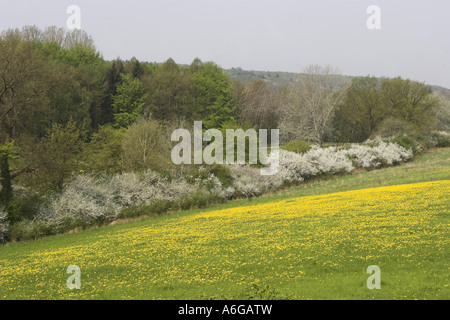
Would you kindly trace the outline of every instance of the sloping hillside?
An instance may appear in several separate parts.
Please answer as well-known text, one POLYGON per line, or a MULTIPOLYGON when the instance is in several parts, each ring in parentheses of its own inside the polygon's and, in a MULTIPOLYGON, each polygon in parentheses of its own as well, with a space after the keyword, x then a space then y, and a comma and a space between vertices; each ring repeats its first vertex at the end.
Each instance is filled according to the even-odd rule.
MULTIPOLYGON (((363 299, 450 299, 447 271, 450 251, 449 229, 450 221, 450 179, 355 190, 300 197, 296 194, 283 198, 278 195, 268 197, 260 203, 240 202, 203 211, 199 210, 106 227, 74 234, 51 237, 29 242, 8 244, 0 247, 0 298, 5 299, 25 298, 110 299, 124 298, 181 299, 232 298, 363 299), (375 264, 381 268, 381 290, 368 290, 366 268, 375 264), (82 289, 68 290, 66 268, 71 265, 80 266, 82 289)), ((406 168, 410 177, 424 169, 431 174, 422 178, 426 180, 442 179, 449 176, 448 157, 449 149, 439 149, 440 155, 432 161, 418 161, 419 166, 406 168)), ((384 176, 383 169, 360 174, 384 176)), ((376 176, 366 180, 368 185, 377 185, 376 176)), ((392 170, 390 176, 397 176, 392 170)))

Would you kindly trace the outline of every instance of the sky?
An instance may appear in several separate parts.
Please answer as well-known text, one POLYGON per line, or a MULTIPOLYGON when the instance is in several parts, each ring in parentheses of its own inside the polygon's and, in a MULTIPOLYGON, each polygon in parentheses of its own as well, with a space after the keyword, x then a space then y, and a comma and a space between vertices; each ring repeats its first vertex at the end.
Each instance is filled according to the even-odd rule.
POLYGON ((197 56, 203 61, 213 61, 225 68, 239 67, 248 70, 300 72, 309 64, 333 65, 346 75, 357 76, 369 76, 400 77, 450 88, 450 0, 225 0, 129 0, 125 1, 109 0, 0 0, 0 30, 11 28, 20 28, 26 25, 36 25, 41 28, 53 25, 66 28, 69 16, 67 9, 71 4, 80 7, 80 27, 92 36, 98 49, 105 59, 111 60, 119 57, 125 60, 135 57, 141 61, 162 62, 170 58, 181 64, 190 64, 197 56), (379 29, 368 29, 367 20, 380 22, 379 29), (373 16, 374 11, 366 12, 371 4, 379 7, 379 16, 373 16))

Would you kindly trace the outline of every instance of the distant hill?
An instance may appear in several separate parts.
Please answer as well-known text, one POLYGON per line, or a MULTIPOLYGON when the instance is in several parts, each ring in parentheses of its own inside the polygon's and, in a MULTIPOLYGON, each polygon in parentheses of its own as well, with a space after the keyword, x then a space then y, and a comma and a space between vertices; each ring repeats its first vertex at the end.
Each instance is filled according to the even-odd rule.
MULTIPOLYGON (((272 71, 262 71, 244 70, 240 68, 232 68, 230 69, 224 69, 224 71, 227 75, 230 80, 234 80, 242 82, 249 82, 254 80, 259 79, 272 83, 275 87, 280 88, 286 85, 289 85, 293 83, 295 78, 300 76, 301 78, 301 73, 284 72, 272 71)), ((440 86, 434 85, 430 85, 433 91, 438 91, 446 93, 446 95, 450 96, 450 89, 440 86)), ((346 80, 350 81, 356 76, 352 76, 342 75, 346 80)))
POLYGON ((230 69, 224 69, 224 71, 227 75, 230 80, 236 80, 242 82, 249 82, 258 79, 260 79, 271 83, 275 86, 279 88, 293 83, 295 78, 300 75, 296 73, 284 72, 257 71, 252 71, 244 70, 240 68, 234 68, 230 69))
MULTIPOLYGON (((276 88, 280 88, 286 85, 294 84, 294 79, 302 76, 302 73, 287 72, 275 71, 265 71, 245 70, 239 67, 235 68, 223 69, 224 73, 227 75, 229 80, 234 81, 239 81, 244 83, 259 79, 273 84, 276 88)), ((441 86, 435 85, 429 85, 433 91, 442 92, 445 96, 450 98, 450 89, 441 86)), ((357 76, 342 75, 343 78, 348 81, 350 81, 357 76)), ((186 64, 180 64, 180 66, 186 68, 190 66, 186 64)), ((154 62, 153 64, 157 65, 162 64, 154 62)))

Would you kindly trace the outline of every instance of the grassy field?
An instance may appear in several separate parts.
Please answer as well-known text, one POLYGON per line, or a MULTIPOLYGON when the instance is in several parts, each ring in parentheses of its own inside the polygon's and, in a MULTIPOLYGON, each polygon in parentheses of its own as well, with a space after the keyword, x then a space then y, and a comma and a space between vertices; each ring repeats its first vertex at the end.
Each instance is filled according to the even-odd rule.
POLYGON ((314 181, 274 194, 251 200, 234 201, 207 209, 190 211, 105 227, 73 234, 49 237, 34 241, 15 243, 0 246, 0 299, 120 299, 124 298, 143 299, 270 299, 449 299, 450 224, 450 149, 434 149, 405 165, 372 171, 362 171, 350 175, 314 181), (81 290, 68 290, 66 268, 74 264, 81 268, 81 290), (366 268, 371 265, 378 265, 381 270, 381 290, 368 290, 366 268))

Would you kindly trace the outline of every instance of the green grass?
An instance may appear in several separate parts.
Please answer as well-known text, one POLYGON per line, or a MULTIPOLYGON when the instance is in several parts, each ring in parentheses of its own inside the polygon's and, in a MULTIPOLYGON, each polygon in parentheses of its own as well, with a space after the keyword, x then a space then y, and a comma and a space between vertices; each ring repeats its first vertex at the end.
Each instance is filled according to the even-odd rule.
POLYGON ((47 237, 34 241, 11 243, 0 246, 0 299, 119 299, 123 298, 150 299, 275 298, 312 299, 449 299, 448 278, 449 247, 448 212, 450 204, 448 184, 428 185, 422 189, 414 183, 445 180, 450 180, 450 148, 431 150, 408 164, 378 170, 357 172, 351 175, 318 179, 277 193, 249 200, 237 200, 205 209, 199 209, 103 227, 78 233, 47 237), (364 272, 369 264, 378 264, 382 271, 382 290, 369 290, 364 286, 368 275, 364 272), (68 265, 80 265, 82 289, 69 291, 66 287, 68 265), (398 191, 394 189, 365 189, 411 183, 411 188, 398 191), (379 222, 374 227, 369 225, 374 219, 379 222))

